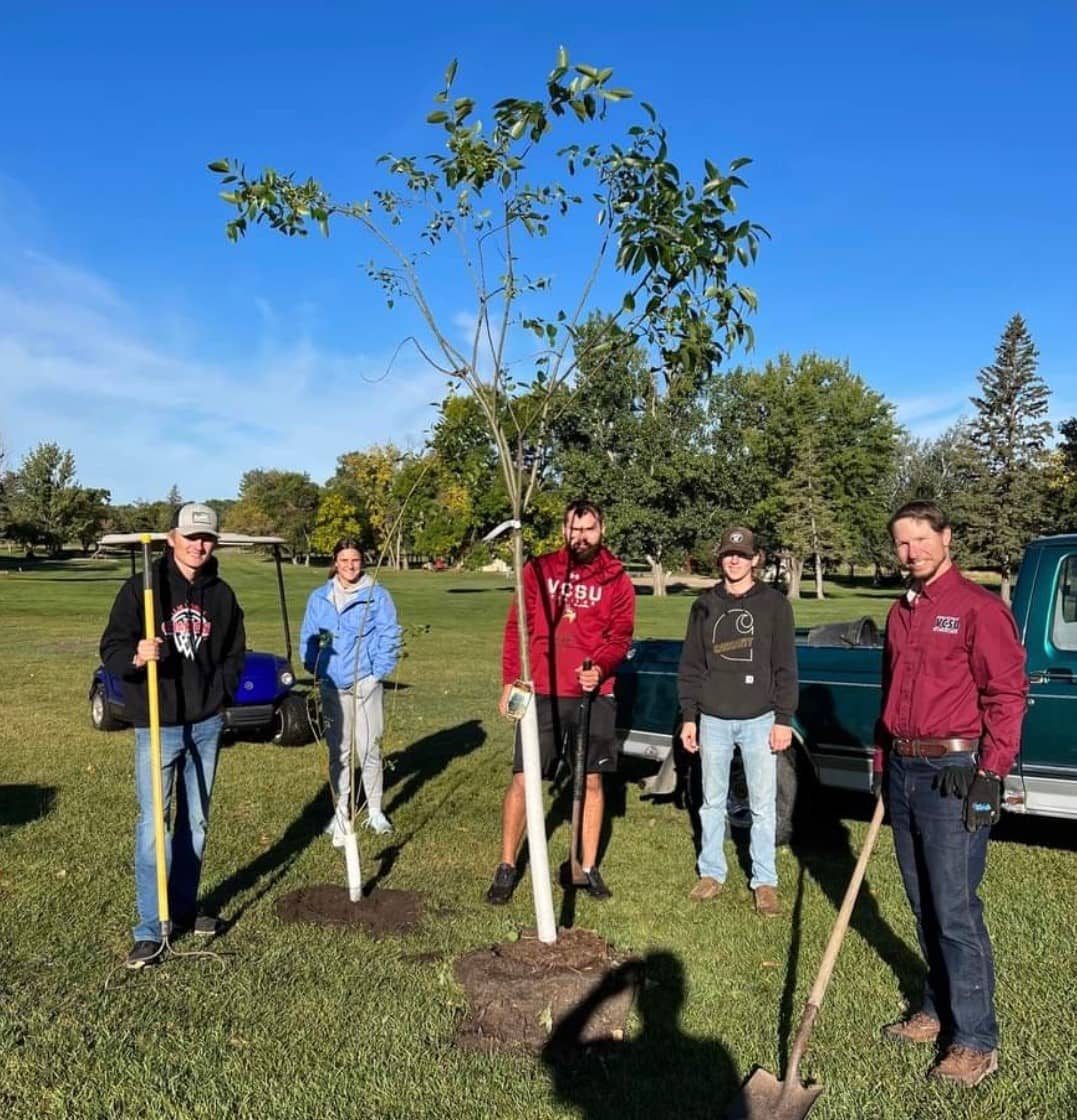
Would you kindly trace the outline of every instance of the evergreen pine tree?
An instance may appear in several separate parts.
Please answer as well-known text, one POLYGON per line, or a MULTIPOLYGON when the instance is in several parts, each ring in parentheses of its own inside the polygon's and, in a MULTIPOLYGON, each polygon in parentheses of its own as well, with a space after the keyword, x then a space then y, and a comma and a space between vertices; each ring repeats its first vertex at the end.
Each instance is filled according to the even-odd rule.
POLYGON ((981 395, 970 398, 977 411, 969 427, 969 440, 981 460, 982 480, 968 506, 969 528, 975 550, 1002 574, 1002 595, 1009 601, 1010 588, 1025 542, 1044 529, 1044 473, 1051 426, 1046 417, 1050 390, 1037 371, 1038 354, 1023 318, 1016 313, 1007 324, 996 350, 995 361, 980 371, 981 395))

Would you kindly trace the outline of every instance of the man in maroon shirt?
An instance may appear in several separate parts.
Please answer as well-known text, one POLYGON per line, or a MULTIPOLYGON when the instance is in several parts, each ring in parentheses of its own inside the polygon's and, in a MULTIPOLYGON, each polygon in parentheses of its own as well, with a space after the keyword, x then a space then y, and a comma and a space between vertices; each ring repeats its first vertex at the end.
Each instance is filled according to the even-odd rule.
MULTIPOLYGON (((572 501, 566 509, 563 530, 566 548, 531 559, 523 571, 524 604, 529 637, 529 659, 535 694, 543 772, 549 777, 566 738, 574 737, 583 693, 597 691, 590 712, 590 748, 587 756, 581 831, 581 863, 590 896, 601 901, 611 896, 596 866, 604 806, 602 773, 617 771, 617 747, 615 731, 614 672, 631 645, 635 611, 635 590, 622 564, 602 545, 603 525, 601 510, 590 501, 572 501)), ((521 746, 517 735, 513 777, 503 801, 501 860, 485 899, 495 906, 509 902, 517 881, 515 861, 525 825, 525 794, 521 746)), ((522 674, 516 603, 510 605, 503 639, 501 714, 507 715, 512 684, 522 674)))
POLYGON ((886 792, 897 858, 928 970, 921 1007, 907 1018, 883 1027, 883 1037, 901 1042, 943 1044, 928 1076, 972 1087, 996 1070, 998 1033, 994 1010, 994 970, 992 950, 977 892, 985 869, 989 828, 998 819, 1001 785, 1018 752, 1027 688, 1024 653, 1011 612, 999 598, 962 575, 950 558, 951 529, 944 513, 932 502, 914 501, 899 508, 888 524, 898 561, 912 578, 907 593, 892 606, 887 619, 880 743, 875 758, 880 780, 884 751, 887 763, 886 792))

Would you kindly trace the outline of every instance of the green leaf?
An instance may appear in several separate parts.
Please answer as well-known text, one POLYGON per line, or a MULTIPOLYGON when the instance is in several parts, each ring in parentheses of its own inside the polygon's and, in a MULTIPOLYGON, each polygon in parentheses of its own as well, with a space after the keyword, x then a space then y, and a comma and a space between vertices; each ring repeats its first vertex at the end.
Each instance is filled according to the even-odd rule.
POLYGON ((568 67, 568 52, 564 46, 559 46, 557 56, 557 67, 562 69, 568 67))
POLYGON ((454 81, 457 70, 457 60, 453 59, 448 66, 445 73, 445 81, 446 85, 451 85, 454 81))
POLYGON ((208 169, 213 172, 218 173, 226 173, 230 171, 230 165, 227 159, 211 161, 208 165, 208 169))
POLYGON ((437 110, 430 113, 426 119, 429 124, 442 124, 449 120, 449 116, 447 112, 441 110, 437 110))

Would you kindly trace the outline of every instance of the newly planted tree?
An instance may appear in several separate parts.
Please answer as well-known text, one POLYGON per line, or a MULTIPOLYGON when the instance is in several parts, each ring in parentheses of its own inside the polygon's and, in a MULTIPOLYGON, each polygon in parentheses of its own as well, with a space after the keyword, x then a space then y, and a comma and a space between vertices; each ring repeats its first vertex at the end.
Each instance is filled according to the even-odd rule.
MULTIPOLYGON (((538 97, 504 97, 479 120, 474 99, 455 92, 456 63, 450 65, 427 120, 443 141, 439 151, 426 156, 388 154, 379 161, 388 180, 359 201, 342 201, 317 180, 267 169, 250 175, 240 161, 218 160, 209 165, 226 187, 221 196, 236 211, 225 231, 235 241, 259 224, 287 236, 305 235, 312 224, 327 235, 333 222, 345 218, 359 226, 374 249, 367 273, 385 289, 390 306, 403 298, 411 301, 425 333, 413 342, 433 367, 474 396, 496 449, 514 529, 513 548, 524 677, 531 678, 522 597, 523 523, 542 474, 543 450, 555 406, 585 385, 579 374, 586 348, 576 345, 580 326, 601 291, 607 304, 614 288, 612 322, 643 347, 656 368, 713 371, 731 348, 752 338, 745 316, 756 306, 754 292, 732 280, 733 270, 755 257, 761 228, 735 216, 735 193, 745 185, 736 173, 748 160, 734 159, 727 172, 705 159, 699 179, 690 179, 670 160, 668 134, 650 105, 622 128, 614 128, 614 114, 633 95, 611 84, 613 70, 571 63, 563 48, 538 97), (559 293, 542 268, 558 251, 575 260, 589 239, 595 251, 569 292, 559 293), (461 282, 453 287, 448 310, 438 298, 434 280, 446 277, 442 254, 454 250, 461 282), (470 293, 474 328, 467 346, 456 342, 460 295, 470 293), (555 130, 565 136, 556 152, 548 151, 555 130)), ((530 854, 540 939, 555 940, 543 822, 534 705, 530 705, 523 726, 530 854)))

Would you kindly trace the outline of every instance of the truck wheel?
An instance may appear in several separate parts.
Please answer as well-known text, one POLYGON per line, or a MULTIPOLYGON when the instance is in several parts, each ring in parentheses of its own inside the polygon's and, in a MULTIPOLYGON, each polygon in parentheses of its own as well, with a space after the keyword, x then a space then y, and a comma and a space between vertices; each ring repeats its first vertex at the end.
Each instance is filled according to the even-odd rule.
POLYGON ((274 711, 272 742, 277 745, 287 747, 305 745, 312 740, 313 734, 307 708, 307 693, 289 693, 281 699, 274 711))
POLYGON ((90 695, 90 712, 91 724, 96 730, 105 732, 118 730, 126 726, 111 714, 103 685, 98 682, 93 685, 90 695))
MULTIPOLYGON (((797 748, 795 742, 790 748, 776 755, 776 776, 777 784, 775 841, 777 845, 789 844, 793 835, 793 825, 798 783, 797 762, 797 748)), ((727 809, 728 820, 731 828, 750 830, 751 817, 746 780, 739 750, 734 753, 731 769, 727 809)))

